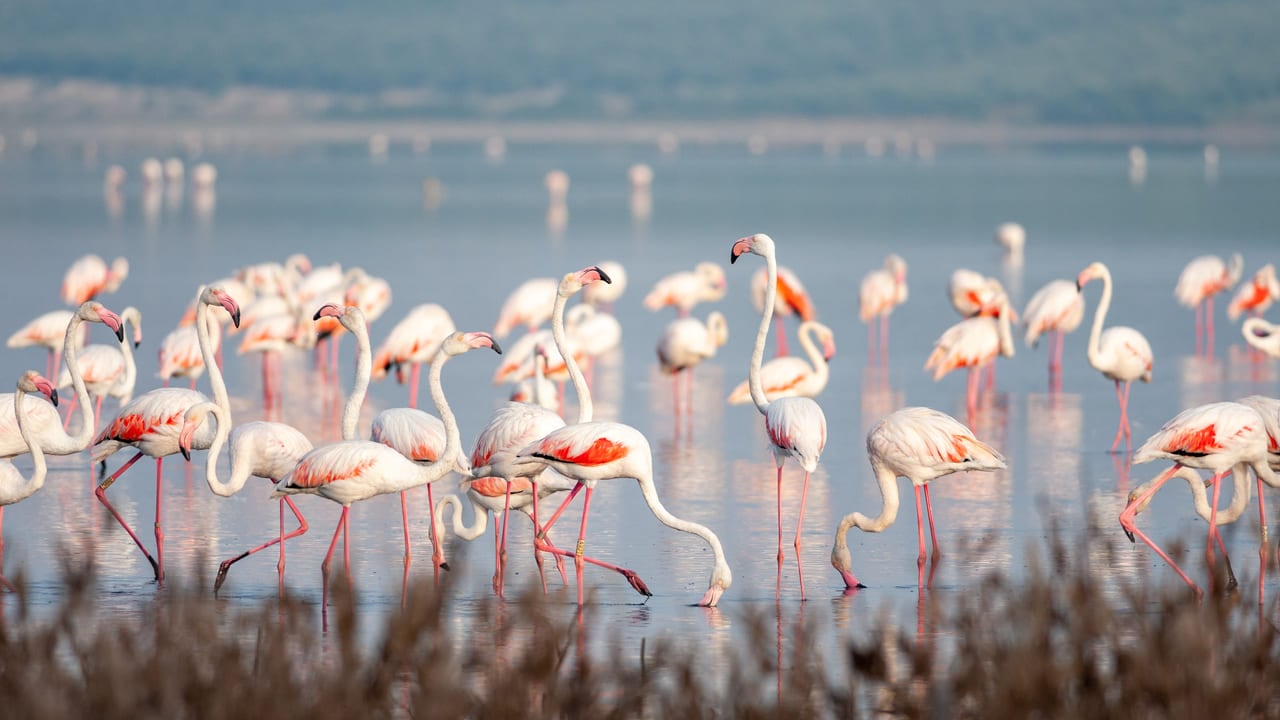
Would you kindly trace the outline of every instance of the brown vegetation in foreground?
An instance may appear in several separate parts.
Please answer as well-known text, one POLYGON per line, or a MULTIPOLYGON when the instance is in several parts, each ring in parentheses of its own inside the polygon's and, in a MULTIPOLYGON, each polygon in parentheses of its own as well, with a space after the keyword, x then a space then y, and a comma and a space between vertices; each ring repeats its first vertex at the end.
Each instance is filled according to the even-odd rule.
POLYGON ((748 648, 718 674, 705 669, 695 651, 681 650, 674 638, 656 637, 639 656, 615 646, 609 657, 581 653, 586 634, 610 632, 587 609, 582 619, 559 619, 563 606, 549 607, 532 597, 506 608, 487 602, 473 624, 490 630, 479 642, 463 642, 445 610, 449 590, 437 594, 427 582, 411 589, 404 609, 390 617, 376 642, 361 641, 349 592, 337 591, 330 634, 319 634, 314 610, 290 600, 231 615, 202 588, 146 600, 140 620, 96 616, 91 572, 67 572, 66 599, 52 617, 33 621, 24 594, 10 599, 0 622, 0 717, 37 720, 47 718, 374 718, 647 717, 710 718, 899 716, 904 717, 1280 717, 1280 650, 1276 630, 1251 597, 1210 595, 1199 603, 1185 587, 1129 588, 1110 598, 1088 567, 1088 553, 1072 560, 1059 545, 1046 565, 1016 585, 996 575, 942 602, 930 597, 922 609, 928 631, 918 637, 881 622, 867 644, 851 644, 836 658, 824 657, 807 638, 819 630, 813 622, 792 628, 792 650, 779 671, 772 623, 759 615, 748 617, 748 648))

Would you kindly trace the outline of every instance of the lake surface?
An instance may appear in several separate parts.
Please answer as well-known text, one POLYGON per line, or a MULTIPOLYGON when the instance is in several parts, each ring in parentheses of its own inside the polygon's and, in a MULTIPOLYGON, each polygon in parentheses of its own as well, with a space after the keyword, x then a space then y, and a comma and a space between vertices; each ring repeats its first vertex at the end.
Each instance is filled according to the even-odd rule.
MULTIPOLYGON (((226 150, 203 157, 219 165, 216 196, 142 191, 136 167, 147 152, 103 149, 91 164, 74 152, 47 148, 0 154, 0 240, 8 251, 6 333, 58 305, 64 268, 84 252, 130 258, 132 274, 118 293, 101 298, 114 311, 135 304, 145 315, 138 393, 157 386, 155 353, 200 284, 244 266, 305 251, 316 264, 359 265, 391 282, 394 305, 371 329, 375 346, 406 310, 425 301, 446 306, 461 330, 490 330, 509 289, 530 276, 554 276, 608 259, 624 263, 631 285, 615 310, 624 328, 623 349, 596 368, 596 417, 633 424, 652 440, 658 489, 669 511, 719 532, 735 576, 718 610, 690 607, 704 592, 713 561, 702 541, 658 524, 632 481, 603 482, 593 500, 587 552, 636 570, 656 595, 645 602, 619 577, 589 567, 585 577, 598 615, 630 648, 666 632, 701 647, 716 668, 745 631, 747 612, 761 610, 788 626, 802 614, 832 646, 877 622, 881 608, 909 624, 917 607, 916 543, 909 484, 900 479, 903 507, 897 523, 880 535, 850 533, 855 573, 870 587, 849 595, 828 561, 834 528, 846 512, 878 513, 882 502, 863 449, 866 432, 885 414, 905 405, 926 405, 965 419, 965 377, 957 372, 935 383, 922 367, 935 339, 958 319, 944 292, 951 270, 964 266, 1003 278, 1019 308, 1047 280, 1073 277, 1094 259, 1108 263, 1117 282, 1108 325, 1133 325, 1146 334, 1156 354, 1153 383, 1133 387, 1130 410, 1136 446, 1176 412, 1193 404, 1277 391, 1277 363, 1250 358, 1220 300, 1214 358, 1195 357, 1192 312, 1175 304, 1172 287, 1182 266, 1197 254, 1242 252, 1248 278, 1262 263, 1280 261, 1280 156, 1225 150, 1219 176, 1206 180, 1199 148, 1154 149, 1144 183, 1130 182, 1124 148, 941 152, 934 162, 853 156, 826 158, 816 149, 784 149, 755 157, 739 146, 687 146, 669 157, 648 146, 511 145, 504 161, 490 162, 476 145, 437 145, 419 156, 400 146, 376 163, 360 148, 315 146, 271 152, 226 150), (811 485, 802 538, 808 602, 801 604, 791 547, 803 475, 788 463, 783 498, 787 553, 780 602, 775 606, 776 530, 774 468, 759 414, 750 406, 727 406, 725 396, 745 374, 758 319, 747 290, 759 257, 727 266, 731 241, 759 230, 774 236, 780 262, 800 275, 838 343, 829 385, 819 399, 828 420, 829 442, 811 485), (673 312, 648 313, 640 300, 657 278, 705 259, 725 263, 730 292, 715 308, 728 316, 730 342, 698 371, 693 430, 673 426, 669 380, 657 372, 653 346, 673 312), (895 312, 889 368, 871 367, 857 308, 857 282, 892 251, 909 262, 910 300, 895 312), (1004 268, 991 231, 1007 219, 1024 223, 1030 235, 1022 270, 1004 268), (655 167, 650 216, 634 218, 626 168, 641 160, 655 167), (572 176, 566 212, 549 214, 543 176, 556 167, 572 176), (131 177, 119 196, 103 195, 102 173, 112 161, 125 165, 131 177), (421 185, 428 176, 444 184, 438 204, 425 203, 421 185)), ((998 361, 998 391, 984 398, 973 423, 976 434, 1008 456, 1008 472, 945 477, 932 486, 943 552, 931 592, 965 592, 990 570, 1021 578, 1056 526, 1072 542, 1089 535, 1117 545, 1114 563, 1099 552, 1097 571, 1113 586, 1146 575, 1173 582, 1176 578, 1147 547, 1126 543, 1116 520, 1128 490, 1164 468, 1128 465, 1108 452, 1118 415, 1113 388, 1085 359, 1086 332, 1101 288, 1087 287, 1087 323, 1067 340, 1061 393, 1048 392, 1045 344, 998 361)), ((60 548, 98 561, 102 610, 133 617, 157 591, 149 565, 95 499, 87 455, 54 459, 44 490, 5 512, 4 572, 26 571, 37 607, 59 601, 60 548)), ((213 577, 218 562, 274 534, 277 510, 266 481, 254 480, 233 499, 215 497, 203 482, 204 452, 188 467, 178 455, 165 461, 166 572, 177 582, 213 577)), ((352 508, 352 563, 361 603, 374 619, 399 604, 403 569, 399 503, 383 496, 352 508)), ((498 358, 475 352, 449 363, 444 384, 468 445, 508 391, 490 384, 498 358)), ((289 589, 319 607, 321 561, 340 510, 333 502, 305 496, 298 501, 313 529, 288 545, 289 589)), ((342 398, 300 354, 290 360, 283 415, 318 442, 337 439, 337 424, 323 415, 342 398)), ((492 538, 450 542, 455 617, 463 629, 491 592, 492 538)), ((1204 529, 1179 482, 1160 495, 1139 522, 1156 541, 1199 544, 1204 529)), ((108 493, 150 546, 155 472, 150 460, 137 464, 108 493)), ((269 550, 237 564, 221 594, 230 609, 276 595, 275 553, 269 550)), ((238 422, 263 416, 257 355, 236 356, 231 339, 224 368, 238 422)), ((509 599, 537 583, 524 517, 512 521, 509 599)), ((414 576, 431 576, 425 490, 413 492, 414 576)), ((1226 532, 1234 556, 1247 560, 1258 544, 1255 512, 1226 532)), ((403 404, 406 390, 392 381, 373 384, 362 425, 378 410, 403 404)), ((0 378, 44 365, 42 349, 0 354, 0 378)), ((559 547, 572 547, 578 522, 577 502, 552 534, 559 547)), ((573 613, 574 587, 551 577, 552 600, 573 613)), ((342 344, 342 388, 350 387, 352 342, 342 344)), ((1194 552, 1185 567, 1203 584, 1206 573, 1194 552)), ((91 342, 108 342, 108 332, 94 326, 91 342)), ((436 485, 437 499, 457 482, 451 478, 436 485)))

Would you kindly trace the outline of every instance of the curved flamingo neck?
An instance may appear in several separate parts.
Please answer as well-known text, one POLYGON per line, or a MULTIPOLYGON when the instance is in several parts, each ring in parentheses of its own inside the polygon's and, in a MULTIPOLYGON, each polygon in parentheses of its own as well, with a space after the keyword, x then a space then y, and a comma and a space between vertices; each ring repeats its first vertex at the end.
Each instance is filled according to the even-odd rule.
POLYGON ((845 516, 839 524, 835 539, 836 550, 847 551, 846 533, 854 527, 866 532, 881 532, 892 524, 896 519, 900 503, 896 474, 890 469, 879 462, 877 458, 872 458, 872 467, 881 491, 883 500, 882 510, 876 518, 869 518, 858 511, 845 516))
POLYGON ((763 389, 761 377, 761 369, 768 331, 772 321, 776 301, 777 287, 777 265, 774 252, 770 251, 765 257, 766 265, 766 279, 765 298, 760 325, 750 361, 749 372, 749 389, 753 402, 761 413, 765 413, 769 405, 769 401, 763 389))
POLYGON ((1101 361, 1101 349, 1100 338, 1112 296, 1112 280, 1109 271, 1105 266, 1101 266, 1101 270, 1099 274, 1103 284, 1102 294, 1095 310, 1095 315, 1089 338, 1087 354, 1091 364, 1097 367, 1101 361))
POLYGON ((223 497, 231 496, 243 488, 249 476, 248 458, 237 457, 234 452, 230 479, 224 483, 217 477, 217 462, 222 449, 226 443, 231 429, 230 417, 215 403, 211 408, 211 413, 216 423, 215 435, 207 451, 206 466, 206 480, 212 492, 223 497))
POLYGON ((813 334, 819 326, 811 320, 802 324, 799 329, 799 341, 814 370, 815 377, 825 386, 829 378, 830 367, 825 358, 814 342, 813 334))
POLYGON ((999 350, 1000 354, 1006 357, 1013 357, 1015 353, 1015 349, 1011 327, 1011 310, 1006 303, 1002 308, 1000 315, 997 319, 997 331, 999 342, 999 350))
POLYGON ((487 528, 488 522, 488 510, 482 507, 468 492, 467 496, 471 501, 473 509, 473 525, 469 527, 465 525, 462 518, 463 512, 462 501, 457 495, 447 494, 438 502, 434 511, 436 520, 435 524, 437 535, 444 523, 443 516, 446 506, 452 507, 451 526, 453 532, 456 536, 469 541, 474 540, 483 535, 487 528))
MULTIPOLYGON (((121 344, 121 351, 124 362, 124 372, 123 377, 117 386, 125 394, 131 395, 136 385, 137 373, 136 363, 133 352, 133 341, 126 333, 126 338, 121 344)), ((136 311, 130 312, 134 308, 128 308, 122 316, 122 322, 132 323, 132 328, 136 329, 140 323, 136 311)))
POLYGON ((552 330, 554 341, 565 362, 568 371, 578 397, 578 424, 590 422, 593 417, 593 406, 590 390, 576 361, 569 349, 565 334, 564 317, 568 297, 558 292, 553 310, 552 323, 552 330))
POLYGON ((42 487, 47 476, 47 467, 45 454, 40 444, 40 440, 26 421, 26 415, 24 409, 25 391, 20 388, 15 391, 14 402, 15 418, 18 426, 20 435, 28 448, 33 460, 33 473, 23 484, 21 491, 24 497, 28 497, 36 492, 42 487))
MULTIPOLYGON (((716 568, 729 568, 720 540, 717 535, 707 527, 695 522, 683 520, 670 513, 662 503, 656 491, 651 466, 648 472, 640 473, 645 476, 636 478, 646 503, 657 519, 665 525, 676 530, 696 535, 706 541, 713 551, 716 568)), ((651 449, 646 447, 642 449, 651 456, 651 449)))
POLYGON ((351 393, 344 408, 342 419, 342 436, 344 440, 358 440, 358 427, 361 410, 370 383, 372 364, 372 353, 367 324, 358 324, 354 334, 357 348, 356 355, 355 380, 351 393))
POLYGON ((531 398, 532 404, 542 407, 545 399, 543 396, 543 386, 545 382, 544 367, 546 360, 539 351, 535 347, 534 362, 534 376, 531 393, 531 398))
POLYGON ((451 356, 441 346, 432 361, 428 378, 430 393, 439 416, 444 424, 446 432, 446 444, 440 460, 429 467, 433 470, 439 469, 438 474, 434 474, 429 482, 441 478, 453 469, 462 447, 459 428, 449 405, 442 386, 442 372, 444 365, 451 356))
POLYGON ((81 334, 82 319, 77 311, 73 316, 66 329, 64 339, 64 360, 71 378, 76 399, 83 409, 82 424, 74 435, 68 436, 69 444, 68 450, 79 451, 87 447, 92 440, 97 421, 90 396, 83 379, 80 366, 78 340, 81 334))
POLYGON ((202 288, 197 304, 196 328, 198 343, 203 361, 209 376, 214 402, 224 410, 226 417, 226 424, 230 424, 231 412, 228 394, 222 373, 217 363, 209 328, 209 305, 202 300, 204 289, 202 288))

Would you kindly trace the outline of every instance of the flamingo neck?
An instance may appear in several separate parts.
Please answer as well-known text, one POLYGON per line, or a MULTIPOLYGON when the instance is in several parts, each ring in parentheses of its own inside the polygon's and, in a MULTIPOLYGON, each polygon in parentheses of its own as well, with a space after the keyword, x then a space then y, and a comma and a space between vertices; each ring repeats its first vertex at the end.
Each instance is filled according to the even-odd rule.
MULTIPOLYGON (((121 344, 121 351, 124 362, 124 372, 123 377, 116 387, 120 389, 122 396, 131 396, 133 390, 136 385, 137 369, 133 351, 133 344, 132 339, 127 332, 125 339, 121 344)), ((129 312, 134 308, 129 308, 122 316, 122 322, 131 323, 130 328, 135 332, 140 322, 135 312, 129 312)))
POLYGON ((1100 338, 1102 330, 1112 297, 1112 282, 1110 272, 1103 266, 1100 276, 1103 284, 1102 294, 1095 310, 1095 315, 1090 334, 1087 352, 1088 358, 1094 367, 1098 367, 1101 361, 1101 349, 1100 338))
MULTIPOLYGON (((710 547, 714 556, 715 567, 718 571, 721 568, 728 569, 728 565, 721 542, 716 534, 708 528, 698 523, 681 519, 671 514, 662 503, 656 491, 651 466, 645 471, 638 474, 644 476, 636 478, 646 503, 657 519, 665 525, 676 530, 692 534, 702 538, 710 547)), ((651 457, 651 449, 647 447, 643 448, 647 457, 651 457)))
MULTIPOLYGON (((440 535, 440 529, 444 524, 443 516, 446 506, 452 507, 451 526, 453 533, 460 538, 470 541, 477 539, 486 532, 488 521, 488 510, 481 506, 468 492, 467 496, 471 501, 473 509, 473 525, 469 527, 465 525, 462 518, 463 512, 461 499, 457 495, 447 494, 438 502, 434 510, 436 533, 440 535)), ((439 546, 439 539, 437 536, 435 546, 439 546)))
POLYGON ((578 424, 590 422, 593 417, 593 406, 590 390, 576 361, 569 349, 565 334, 564 316, 568 298, 561 293, 557 293, 552 319, 552 330, 554 341, 564 360, 578 398, 578 424))
POLYGON ((751 397, 759 412, 765 413, 770 403, 763 389, 761 377, 761 369, 766 342, 775 307, 777 290, 777 265, 774 252, 770 252, 765 256, 766 266, 766 279, 765 296, 760 324, 750 360, 749 371, 749 389, 751 397))
POLYGON ((24 481, 19 494, 22 498, 29 497, 42 488, 47 475, 46 457, 40 443, 40 438, 36 436, 34 430, 29 426, 24 409, 24 401, 27 393, 21 389, 17 389, 14 398, 14 405, 15 417, 21 437, 28 448, 33 460, 33 471, 31 476, 24 481))
POLYGON ((437 352, 431 363, 428 381, 431 396, 437 412, 445 427, 446 433, 445 447, 440 457, 436 462, 421 467, 416 483, 421 484, 430 483, 440 479, 453 470, 462 447, 458 425, 445 396, 441 380, 443 366, 451 356, 442 346, 437 352))
POLYGON ((799 341, 814 370, 814 375, 824 388, 829 378, 829 365, 813 340, 813 334, 819 326, 812 321, 802 323, 799 329, 799 341))
POLYGON ((1005 304, 997 320, 997 332, 999 340, 999 350, 1000 354, 1006 357, 1013 357, 1015 353, 1015 348, 1011 328, 1011 309, 1005 304))
POLYGON ((77 341, 81 334, 81 328, 84 321, 76 311, 68 324, 64 338, 64 360, 71 378, 76 399, 82 408, 82 423, 74 435, 69 436, 69 451, 79 451, 87 447, 93 438, 93 434, 97 421, 90 396, 82 376, 79 360, 79 349, 77 341))
POLYGON ((356 353, 355 380, 351 393, 344 408, 342 419, 342 436, 344 440, 358 440, 358 427, 360 414, 370 382, 372 366, 372 351, 367 326, 363 324, 358 324, 354 334, 357 349, 356 353))
POLYGON ((847 549, 846 533, 854 527, 866 532, 881 532, 892 524, 896 519, 900 503, 896 475, 893 471, 879 462, 877 458, 873 458, 872 463, 874 473, 881 490, 883 501, 882 510, 876 518, 870 518, 858 512, 847 515, 840 521, 835 540, 836 549, 843 551, 847 549))
POLYGON ((205 474, 207 482, 212 492, 223 497, 231 496, 243 488, 250 474, 248 465, 251 458, 239 456, 232 450, 231 476, 227 482, 221 481, 217 475, 217 464, 221 451, 228 439, 231 427, 230 419, 215 402, 211 410, 216 426, 214 437, 207 451, 205 474))
MULTIPOLYGON (((204 364, 208 372, 214 402, 224 410, 226 417, 226 424, 230 426, 231 418, 231 412, 229 399, 222 373, 217 364, 209 326, 209 305, 198 298, 197 305, 196 327, 198 343, 204 364)), ((203 287, 200 294, 203 295, 203 287)))
POLYGON ((543 386, 545 382, 544 373, 544 369, 545 359, 535 349, 534 360, 534 378, 531 393, 531 400, 534 405, 542 407, 545 399, 543 396, 543 386))

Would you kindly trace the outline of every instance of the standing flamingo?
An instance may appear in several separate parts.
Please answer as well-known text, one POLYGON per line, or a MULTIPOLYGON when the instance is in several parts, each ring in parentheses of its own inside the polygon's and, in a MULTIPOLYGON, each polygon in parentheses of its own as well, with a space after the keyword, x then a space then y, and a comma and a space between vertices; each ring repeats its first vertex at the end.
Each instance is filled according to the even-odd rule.
POLYGON ((731 265, 743 254, 750 252, 765 257, 767 278, 761 321, 749 366, 749 389, 752 400, 764 418, 777 468, 778 552, 778 577, 776 593, 780 594, 782 565, 784 560, 782 540, 782 478, 784 462, 788 456, 793 457, 805 471, 797 528, 794 544, 802 601, 805 597, 803 570, 800 558, 803 519, 810 475, 816 469, 826 441, 827 429, 825 416, 821 408, 813 399, 806 397, 783 397, 770 400, 765 392, 761 375, 761 366, 769 325, 772 320, 777 292, 777 266, 774 241, 767 234, 757 234, 737 240, 731 248, 731 265))
POLYGON ((1174 294, 1180 304, 1195 309, 1196 337, 1196 352, 1200 353, 1202 345, 1206 353, 1212 354, 1214 334, 1213 313, 1213 295, 1232 288, 1238 281, 1243 271, 1243 257, 1237 252, 1231 256, 1229 262, 1224 262, 1220 257, 1208 255, 1196 257, 1185 266, 1176 283, 1174 294))
POLYGON ((693 371, 695 367, 716 354, 717 350, 728 341, 728 329, 726 319, 721 312, 711 312, 705 323, 694 317, 678 318, 669 323, 657 345, 657 355, 661 371, 672 376, 673 402, 673 411, 677 418, 681 415, 679 380, 682 374, 687 377, 685 411, 692 415, 693 405, 693 371))
POLYGON ((1064 336, 1078 328, 1084 316, 1085 307, 1083 296, 1072 281, 1059 279, 1050 281, 1036 292, 1027 304, 1023 314, 1023 321, 1026 326, 1025 341, 1028 347, 1035 348, 1040 336, 1047 333, 1049 337, 1049 373, 1051 382, 1061 374, 1062 352, 1064 336))
POLYGON ((505 338, 516 327, 524 324, 530 333, 536 331, 541 324, 549 319, 550 306, 553 305, 557 284, 553 278, 540 277, 528 280, 512 291, 502 306, 494 330, 494 336, 500 339, 505 338))
MULTIPOLYGON (((198 379, 205 371, 207 363, 203 355, 199 330, 194 326, 180 326, 165 336, 158 351, 159 369, 158 375, 167 387, 173 377, 185 377, 190 379, 190 388, 194 390, 198 379)), ((213 316, 206 310, 205 315, 198 322, 203 322, 205 326, 204 331, 208 338, 214 354, 214 364, 217 365, 216 357, 221 345, 221 326, 213 316)), ((202 304, 200 309, 205 309, 206 305, 202 304)))
POLYGON ((1228 307, 1228 316, 1230 320, 1235 321, 1243 314, 1247 312, 1256 317, 1260 316, 1275 300, 1280 299, 1280 282, 1277 278, 1274 265, 1269 263, 1258 270, 1250 283, 1243 285, 1232 299, 1228 307))
POLYGON ((1024 250, 1026 239, 1026 232, 1023 226, 1015 222, 1006 222, 997 226, 994 235, 994 242, 1004 248, 1006 255, 1021 259, 1024 250))
POLYGON ((879 354, 887 362, 889 335, 889 318, 895 307, 905 302, 908 297, 908 287, 906 281, 907 263, 896 254, 891 254, 884 260, 884 267, 867 273, 861 281, 859 296, 860 304, 860 318, 868 327, 868 349, 870 355, 875 344, 874 319, 878 317, 880 326, 879 341, 879 354))
MULTIPOLYGON (((800 280, 791 269, 779 266, 778 271, 778 281, 776 292, 779 297, 775 302, 774 316, 777 320, 776 356, 785 356, 789 354, 784 318, 794 315, 798 316, 803 323, 816 320, 816 310, 810 297, 800 280)), ((760 268, 751 278, 751 297, 756 310, 761 311, 764 307, 766 275, 765 268, 760 268)))
MULTIPOLYGON (((1212 561, 1213 540, 1217 533, 1216 516, 1221 480, 1228 472, 1237 473, 1238 484, 1251 467, 1261 481, 1273 486, 1280 484, 1268 464, 1268 440, 1264 420, 1254 408, 1235 402, 1221 402, 1194 407, 1180 413, 1168 422, 1138 449, 1132 461, 1137 464, 1163 459, 1172 461, 1175 465, 1150 483, 1144 493, 1131 499, 1120 515, 1120 524, 1132 541, 1135 535, 1140 538, 1174 569, 1183 580, 1199 594, 1199 588, 1156 544, 1134 526, 1134 518, 1138 510, 1149 502, 1150 497, 1182 467, 1206 469, 1213 473, 1214 494, 1210 507, 1208 560, 1212 561)), ((1244 492, 1247 501, 1248 487, 1245 483, 1244 492)))
POLYGON ((561 406, 554 383, 545 377, 545 370, 548 360, 548 353, 544 344, 538 343, 534 350, 535 355, 534 376, 519 381, 513 389, 508 399, 512 402, 531 404, 543 408, 559 415, 561 411, 561 406))
MULTIPOLYGON (((121 322, 132 326, 132 342, 122 340, 115 345, 94 344, 83 348, 80 358, 83 380, 94 403, 94 418, 100 418, 103 397, 108 395, 119 399, 122 405, 131 399, 136 383, 137 371, 133 352, 142 342, 141 312, 135 307, 130 306, 120 313, 121 322)), ((73 380, 69 369, 63 369, 58 377, 57 388, 72 387, 73 380)), ((64 430, 69 426, 70 418, 77 405, 76 396, 73 392, 71 404, 63 423, 64 430)))
MULTIPOLYGON (((1007 295, 1002 285, 997 279, 984 276, 972 270, 962 268, 954 271, 949 280, 948 287, 948 295, 955 310, 963 317, 967 318, 976 315, 990 315, 995 313, 997 298, 1007 295)), ((1017 316, 1010 318, 1017 323, 1017 316)))
MULTIPOLYGON (((308 274, 312 271, 312 263, 305 254, 297 253, 288 257, 284 263, 266 262, 247 266, 236 272, 236 279, 248 286, 254 294, 283 296, 292 294, 292 290, 308 274)), ((230 287, 222 286, 230 293, 230 287)))
MULTIPOLYGON (((217 427, 206 458, 206 479, 211 490, 219 496, 228 497, 240 491, 250 476, 261 477, 276 483, 295 467, 302 457, 312 449, 312 443, 297 429, 284 423, 257 421, 238 425, 232 430, 229 417, 217 403, 205 402, 194 405, 186 411, 178 439, 179 450, 189 462, 194 435, 211 414, 217 427), (218 456, 230 437, 230 478, 224 482, 217 475, 218 456)), ((271 540, 222 562, 215 579, 214 592, 218 592, 232 564, 274 544, 279 544, 278 574, 282 585, 285 568, 285 541, 305 533, 309 527, 306 520, 290 498, 284 496, 279 504, 279 535, 271 540), (286 503, 299 523, 299 527, 287 535, 284 530, 284 508, 286 503)))
POLYGON ((243 338, 237 352, 239 356, 253 351, 262 355, 262 385, 265 410, 269 411, 283 402, 283 391, 280 386, 283 382, 282 356, 288 349, 300 347, 299 338, 309 336, 304 327, 311 323, 304 308, 299 306, 289 312, 261 317, 243 333, 243 338))
POLYGON ((997 314, 995 318, 980 315, 968 318, 947 329, 937 341, 924 367, 934 371, 934 381, 939 380, 953 369, 968 368, 966 406, 970 418, 976 413, 980 374, 984 368, 990 368, 991 389, 994 389, 994 361, 997 356, 1013 357, 1015 350, 1011 329, 1011 314, 1007 297, 1002 294, 994 301, 997 314))
MULTIPOLYGON (((192 406, 210 400, 204 394, 193 390, 174 388, 160 388, 145 393, 121 408, 114 419, 94 440, 92 462, 99 463, 104 470, 106 458, 126 447, 134 447, 138 453, 98 485, 94 494, 121 525, 151 564, 157 581, 163 582, 163 535, 161 519, 162 497, 163 457, 180 452, 178 437, 185 413, 192 406), (156 511, 155 524, 156 554, 152 556, 135 533, 106 497, 106 491, 121 475, 145 455, 156 459, 156 511)), ((209 306, 221 306, 229 312, 235 325, 239 321, 239 308, 235 301, 219 287, 201 287, 198 295, 200 302, 195 327, 204 364, 209 368, 209 378, 215 402, 222 407, 230 424, 230 403, 222 374, 215 361, 210 337, 209 306)), ((216 430, 207 422, 200 425, 190 444, 191 449, 208 449, 216 430)))
MULTIPOLYGON (((452 470, 452 463, 442 462, 426 465, 414 462, 390 447, 373 441, 345 440, 311 450, 278 485, 273 498, 296 494, 315 494, 339 503, 343 509, 321 568, 324 587, 322 607, 327 607, 328 570, 340 533, 344 539, 344 566, 350 574, 349 536, 347 532, 350 505, 354 502, 435 482, 452 470)), ((452 457, 459 451, 461 443, 455 418, 450 409, 441 384, 442 369, 447 359, 475 348, 490 348, 499 353, 501 349, 489 334, 456 332, 445 338, 431 366, 428 381, 430 392, 447 431, 444 457, 452 457)), ((359 309, 347 309, 341 317, 358 313, 359 309)))
MULTIPOLYGON (((34 371, 27 371, 19 378, 13 398, 13 406, 15 410, 15 419, 21 438, 30 450, 33 460, 33 472, 31 478, 25 478, 10 460, 0 460, 0 558, 2 558, 3 542, 2 525, 4 508, 27 498, 42 488, 47 474, 45 455, 41 446, 41 439, 33 433, 29 422, 30 416, 24 406, 25 395, 29 393, 42 393, 55 407, 57 403, 57 391, 48 380, 34 371)), ((0 586, 16 592, 12 584, 3 576, 3 569, 0 565, 0 586)))
POLYGON ((1006 469, 1005 459, 998 451, 977 439, 968 427, 947 414, 926 407, 908 407, 896 411, 885 417, 870 430, 866 439, 868 458, 882 494, 883 504, 880 514, 872 519, 856 511, 844 517, 838 526, 831 554, 831 563, 844 579, 847 588, 863 587, 852 572, 850 553, 845 536, 853 526, 866 532, 882 532, 895 521, 899 506, 898 477, 905 477, 913 483, 916 503, 919 549, 917 563, 921 585, 926 557, 923 514, 927 510, 934 564, 940 557, 928 482, 958 471, 990 471, 1006 469))
POLYGON ((643 301, 644 307, 652 311, 657 311, 664 307, 675 306, 680 317, 685 317, 700 302, 715 302, 723 298, 727 290, 727 286, 723 268, 716 263, 702 262, 697 265, 693 271, 684 271, 670 274, 658 280, 643 301))
MULTIPOLYGON (((18 348, 38 345, 47 348, 46 376, 53 377, 59 373, 64 344, 65 330, 74 313, 66 310, 56 310, 41 315, 29 322, 7 339, 6 346, 10 348, 18 348)), ((83 333, 75 339, 78 345, 83 345, 83 333)))
POLYGON ((447 310, 436 304, 423 304, 414 308, 399 322, 392 329, 387 338, 374 354, 372 371, 374 380, 385 378, 391 368, 395 366, 398 380, 403 383, 402 366, 411 365, 408 406, 415 409, 417 405, 421 364, 430 362, 444 337, 454 332, 457 328, 447 310))
MULTIPOLYGON (((829 380, 829 363, 836 353, 834 334, 830 328, 816 321, 808 321, 800 325, 798 335, 808 361, 794 356, 775 357, 761 367, 760 375, 766 398, 773 399, 784 397, 816 397, 822 393, 829 380), (818 335, 821 350, 813 339, 814 334, 818 335)), ((752 401, 749 381, 744 381, 735 387, 728 397, 728 402, 735 405, 748 403, 752 401)))
POLYGON ((1272 324, 1261 318, 1246 318, 1242 326, 1242 334, 1248 345, 1274 358, 1280 358, 1280 326, 1272 324))
POLYGON ((594 306, 606 312, 612 312, 613 305, 623 294, 627 287, 627 275, 622 264, 616 261, 603 261, 598 266, 610 277, 611 283, 596 283, 589 285, 583 290, 582 297, 583 302, 594 306))
POLYGON ((1123 436, 1127 448, 1131 447, 1131 434, 1127 414, 1128 395, 1131 382, 1135 379, 1150 383, 1153 360, 1153 353, 1147 340, 1138 330, 1124 326, 1110 327, 1104 333, 1102 329, 1110 304, 1112 293, 1112 281, 1108 267, 1097 261, 1084 269, 1077 277, 1077 289, 1082 290, 1085 284, 1094 279, 1102 279, 1103 291, 1096 309, 1087 351, 1089 363, 1107 378, 1114 381, 1120 410, 1119 426, 1111 450, 1115 453, 1123 436))
POLYGON ((101 257, 93 254, 87 254, 74 262, 65 273, 61 289, 61 296, 65 303, 72 306, 77 306, 94 299, 101 293, 114 293, 127 277, 129 272, 129 264, 126 258, 120 257, 115 258, 109 268, 101 257))

